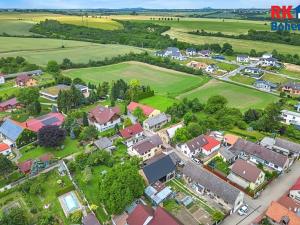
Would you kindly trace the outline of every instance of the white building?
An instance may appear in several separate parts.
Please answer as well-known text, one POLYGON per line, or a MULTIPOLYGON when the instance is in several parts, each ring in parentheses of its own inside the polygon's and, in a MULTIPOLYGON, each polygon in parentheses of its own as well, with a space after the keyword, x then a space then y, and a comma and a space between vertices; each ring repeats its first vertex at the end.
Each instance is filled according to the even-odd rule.
POLYGON ((12 152, 11 147, 5 143, 0 143, 0 154, 4 155, 5 156, 10 155, 12 152))
POLYGON ((1 73, 0 75, 0 84, 4 84, 5 82, 5 78, 1 73))
POLYGON ((249 63, 250 59, 251 58, 247 55, 238 55, 236 59, 237 62, 242 63, 249 63))
POLYGON ((218 69, 218 67, 214 64, 212 64, 208 66, 207 67, 205 70, 207 73, 213 73, 217 71, 218 69))
POLYGON ((288 125, 300 125, 300 113, 295 112, 287 110, 282 110, 281 113, 281 117, 284 123, 288 125))

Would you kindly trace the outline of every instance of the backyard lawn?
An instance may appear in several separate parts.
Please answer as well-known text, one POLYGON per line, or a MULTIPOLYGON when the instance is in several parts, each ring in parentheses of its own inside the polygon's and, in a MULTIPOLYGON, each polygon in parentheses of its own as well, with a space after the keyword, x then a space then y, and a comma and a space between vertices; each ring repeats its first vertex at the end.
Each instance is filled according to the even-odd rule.
POLYGON ((262 78, 262 79, 272 82, 272 83, 281 84, 287 83, 289 80, 289 79, 278 75, 267 73, 265 73, 262 78))
POLYGON ((267 104, 278 101, 279 97, 274 96, 274 95, 262 92, 249 88, 216 80, 212 80, 201 87, 180 95, 179 98, 182 99, 186 97, 191 99, 194 98, 198 98, 202 102, 206 102, 209 97, 216 95, 220 95, 228 99, 229 106, 238 108, 243 111, 245 111, 250 108, 261 108, 261 109, 265 108, 267 104))
POLYGON ((226 175, 228 175, 230 172, 229 164, 226 162, 224 162, 222 158, 218 157, 215 158, 211 161, 210 161, 209 165, 215 169, 225 174, 226 175))
POLYGON ((104 81, 111 81, 121 79, 128 81, 135 79, 140 80, 141 84, 148 85, 157 93, 162 95, 173 96, 173 97, 179 94, 193 89, 202 85, 207 82, 209 78, 205 76, 196 76, 171 70, 158 67, 147 64, 136 62, 126 62, 107 66, 91 68, 69 70, 64 72, 64 75, 73 78, 77 77, 83 79, 85 82, 89 82, 97 84, 104 81))
POLYGON ((238 74, 229 78, 231 79, 230 80, 244 84, 249 85, 255 84, 254 83, 256 80, 253 78, 246 76, 238 74))
POLYGON ((30 145, 25 147, 20 150, 20 152, 22 155, 22 157, 18 160, 21 162, 25 161, 29 159, 35 159, 47 153, 51 153, 54 154, 55 157, 62 158, 67 156, 81 151, 83 149, 80 147, 78 147, 78 142, 77 140, 73 140, 68 137, 67 137, 64 143, 64 148, 61 150, 59 150, 48 148, 37 146, 39 147, 34 147, 34 145, 30 145))
POLYGON ((149 98, 143 99, 140 102, 140 103, 151 106, 152 107, 161 111, 166 111, 168 107, 172 106, 174 103, 178 102, 178 100, 162 96, 158 95, 156 95, 154 96, 149 98))

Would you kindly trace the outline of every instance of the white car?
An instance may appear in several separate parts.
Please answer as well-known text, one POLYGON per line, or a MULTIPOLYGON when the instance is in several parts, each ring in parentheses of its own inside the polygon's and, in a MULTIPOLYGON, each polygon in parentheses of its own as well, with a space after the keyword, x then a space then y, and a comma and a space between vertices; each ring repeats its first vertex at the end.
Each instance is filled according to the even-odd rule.
POLYGON ((248 210, 249 208, 247 204, 243 205, 238 211, 238 214, 241 216, 247 215, 248 210))

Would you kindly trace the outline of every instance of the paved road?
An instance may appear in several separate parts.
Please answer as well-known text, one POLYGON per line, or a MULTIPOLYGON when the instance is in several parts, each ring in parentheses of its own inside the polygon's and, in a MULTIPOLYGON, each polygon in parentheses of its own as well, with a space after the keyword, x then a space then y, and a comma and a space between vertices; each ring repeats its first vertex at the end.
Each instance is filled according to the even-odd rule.
POLYGON ((262 194, 259 198, 254 200, 247 196, 244 201, 249 205, 250 209, 248 217, 242 217, 237 214, 236 213, 226 218, 221 224, 224 225, 251 225, 251 223, 267 209, 271 202, 277 200, 296 182, 300 175, 300 161, 296 161, 292 167, 290 172, 282 175, 280 177, 270 184, 268 188, 262 192, 262 194))

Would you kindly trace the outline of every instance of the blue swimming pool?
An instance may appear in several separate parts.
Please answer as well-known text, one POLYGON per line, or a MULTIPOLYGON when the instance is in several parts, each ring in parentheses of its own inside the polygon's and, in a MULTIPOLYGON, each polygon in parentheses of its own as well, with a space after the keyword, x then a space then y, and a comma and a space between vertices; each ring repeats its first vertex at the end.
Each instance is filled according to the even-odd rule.
POLYGON ((65 198, 63 198, 68 211, 70 212, 75 210, 79 208, 79 204, 77 198, 74 193, 70 193, 67 195, 63 197, 65 198))

